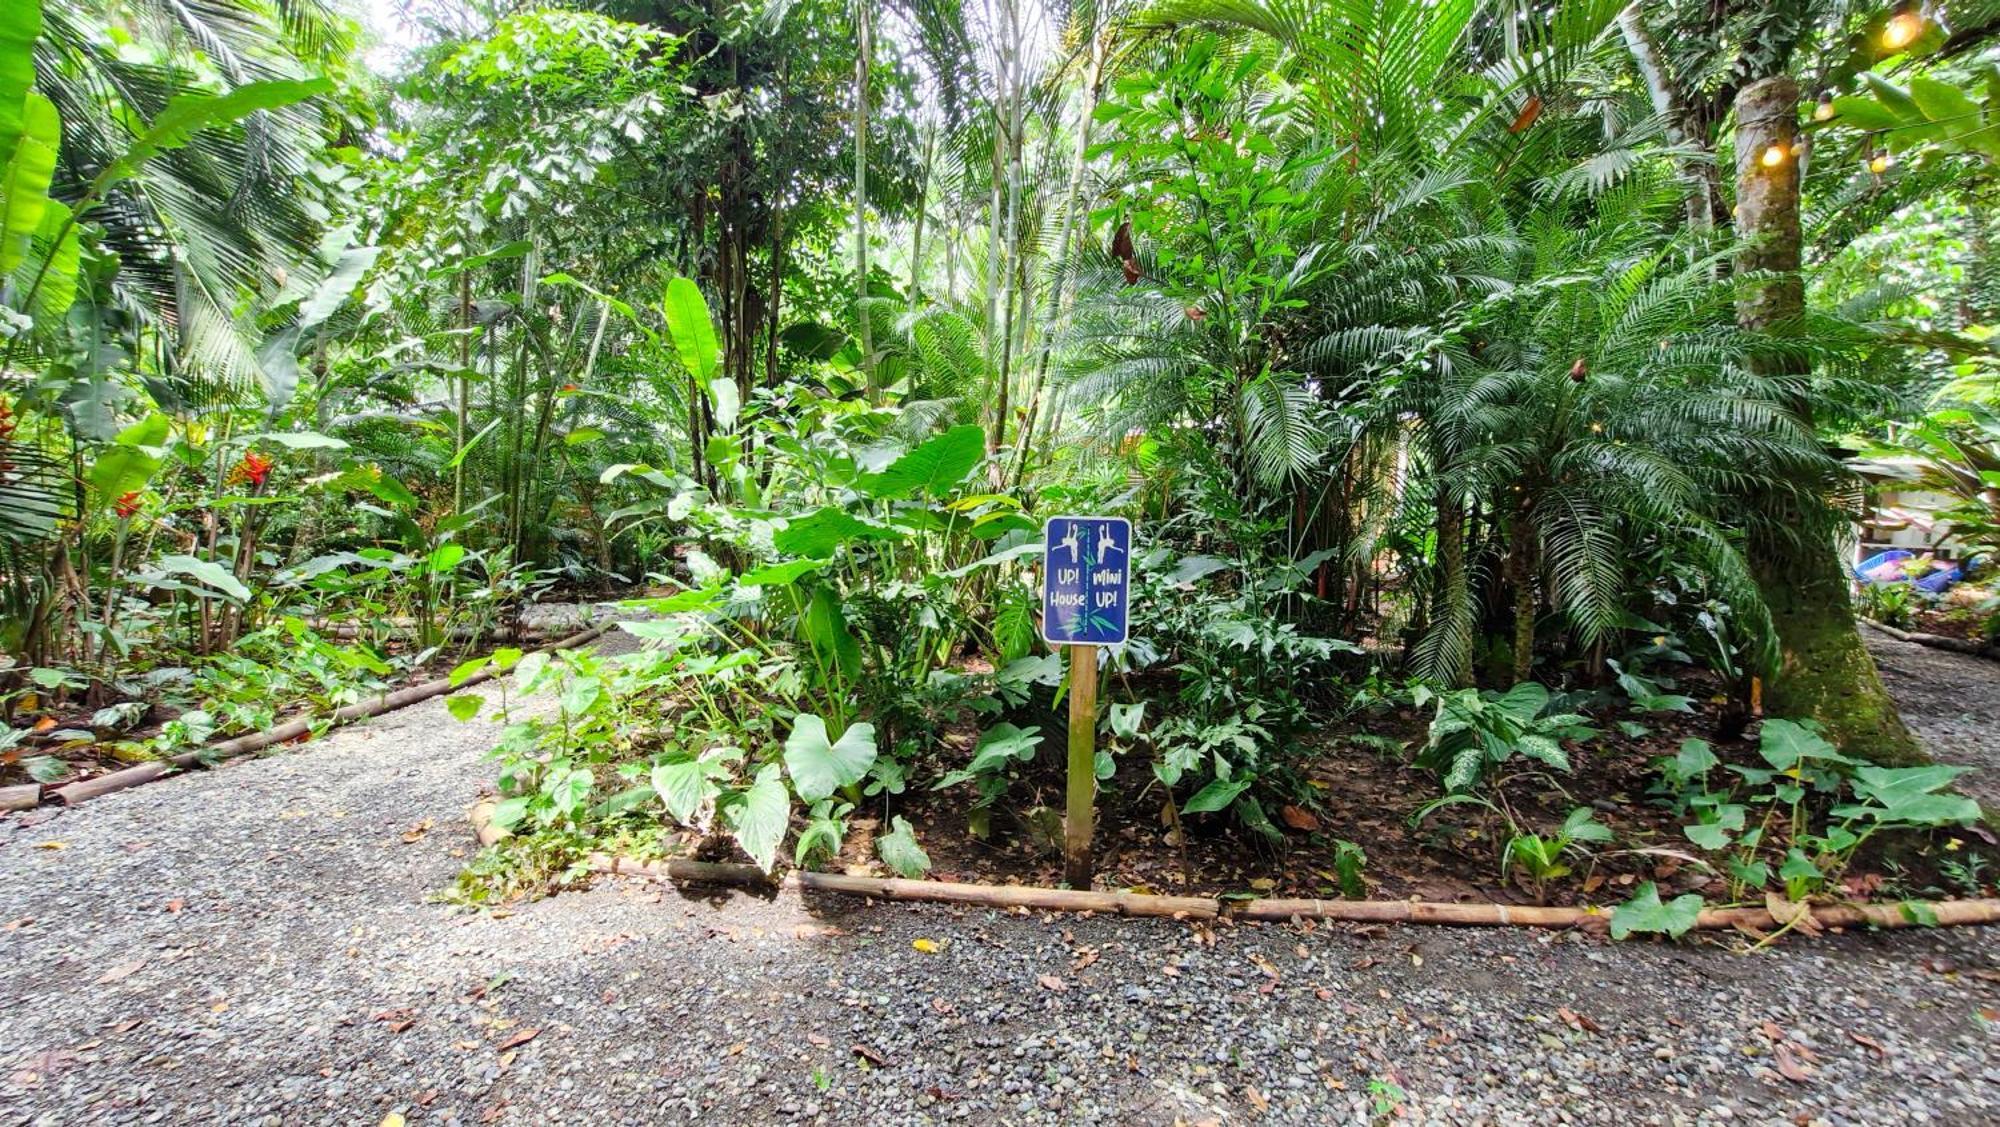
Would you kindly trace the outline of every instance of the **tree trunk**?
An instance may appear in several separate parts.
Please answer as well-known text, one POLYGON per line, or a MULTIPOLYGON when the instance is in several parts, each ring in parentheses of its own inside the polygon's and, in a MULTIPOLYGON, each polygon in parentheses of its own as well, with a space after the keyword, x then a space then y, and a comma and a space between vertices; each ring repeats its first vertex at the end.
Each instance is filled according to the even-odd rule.
MULTIPOLYGON (((1920 763, 1926 759, 1904 726, 1857 631, 1846 580, 1836 554, 1832 534, 1818 514, 1771 513, 1772 524, 1789 530, 1753 537, 1749 560, 1776 626, 1782 653, 1766 692, 1766 710, 1776 717, 1817 719, 1831 741, 1847 754, 1884 764, 1920 763)), ((1739 323, 1748 330, 1782 332, 1804 314, 1799 168, 1797 163, 1799 86, 1791 78, 1779 75, 1747 85, 1736 98, 1737 272, 1759 278, 1742 290, 1737 309, 1739 323)), ((1785 374, 1795 359, 1766 355, 1758 362, 1767 374, 1785 374)))
MULTIPOLYGON (((1661 119, 1667 140, 1678 147, 1709 150, 1707 136, 1697 136, 1690 128, 1691 116, 1682 94, 1668 74, 1659 48, 1643 18, 1640 4, 1634 3, 1620 14, 1617 23, 1648 94, 1655 113, 1661 119)), ((1704 232, 1713 228, 1721 210, 1719 176, 1714 161, 1683 156, 1677 163, 1679 172, 1690 188, 1685 207, 1690 226, 1704 232)))
POLYGON ((866 207, 867 181, 867 142, 869 111, 868 91, 872 46, 870 19, 870 0, 857 0, 854 6, 857 40, 854 88, 855 102, 853 120, 855 155, 854 199, 856 291, 855 296, 863 373, 870 403, 880 403, 881 391, 876 378, 871 325, 867 306, 869 267, 866 207))
POLYGON ((1537 606, 1535 538, 1528 507, 1523 505, 1516 509, 1509 531, 1509 547, 1506 562, 1507 582, 1513 593, 1513 633, 1511 649, 1511 683, 1517 685, 1532 679, 1537 606))

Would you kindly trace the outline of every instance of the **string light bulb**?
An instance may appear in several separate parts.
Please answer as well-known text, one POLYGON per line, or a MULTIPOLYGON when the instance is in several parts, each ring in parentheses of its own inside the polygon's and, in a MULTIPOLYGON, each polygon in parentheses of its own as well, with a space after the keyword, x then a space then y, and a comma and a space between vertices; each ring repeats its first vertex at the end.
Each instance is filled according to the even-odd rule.
POLYGON ((1905 1, 1898 4, 1893 14, 1884 26, 1882 37, 1883 44, 1892 50, 1900 50, 1909 46, 1923 33, 1925 20, 1915 4, 1905 1))
POLYGON ((1768 146, 1761 154, 1760 161, 1764 167, 1775 169, 1784 163, 1790 155, 1786 146, 1781 143, 1775 143, 1768 146))
POLYGON ((1831 95, 1827 93, 1822 93, 1819 98, 1812 113, 1813 120, 1817 122, 1824 122, 1832 119, 1836 115, 1831 95))
POLYGON ((1871 172, 1880 175, 1894 164, 1892 155, 1886 150, 1877 150, 1868 162, 1868 167, 1871 172))

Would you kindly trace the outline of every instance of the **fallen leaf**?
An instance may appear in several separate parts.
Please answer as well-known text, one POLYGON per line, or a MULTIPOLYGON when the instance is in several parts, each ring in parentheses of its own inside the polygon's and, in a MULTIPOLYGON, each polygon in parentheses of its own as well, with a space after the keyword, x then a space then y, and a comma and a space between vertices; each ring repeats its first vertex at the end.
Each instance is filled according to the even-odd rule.
POLYGON ((1773 1022, 1767 1020, 1760 1026, 1758 1031, 1766 1038, 1774 1043, 1785 1042, 1788 1036, 1784 1030, 1773 1022))
POLYGON ((524 1044, 536 1038, 540 1031, 538 1027, 530 1027, 518 1031, 499 1044, 497 1048, 502 1051, 514 1048, 524 1044))
POLYGON ((1181 972, 1176 966, 1170 965, 1166 965, 1161 968, 1161 973, 1168 977, 1178 977, 1181 972))
POLYGON ((871 1065, 878 1068, 887 1067, 888 1061, 883 1055, 863 1044, 856 1043, 851 1046, 851 1052, 855 1055, 861 1057, 871 1065))
POLYGON ((1795 1059, 1791 1047, 1788 1043, 1780 1042, 1777 1046, 1775 1055, 1777 1069, 1783 1077, 1795 1083, 1806 1083, 1810 1078, 1810 1071, 1795 1059))
POLYGON ((115 1034, 124 1034, 136 1028, 142 1023, 143 1019, 130 1019, 120 1022, 113 1026, 111 1032, 115 1034))
POLYGON ((1038 980, 1042 987, 1053 992, 1063 992, 1069 989, 1067 985, 1060 977, 1050 974, 1042 974, 1038 980))
POLYGON ((1581 1032, 1598 1033, 1602 1031, 1600 1026, 1595 1021, 1584 1015, 1565 1007, 1559 1007, 1557 1013, 1559 1018, 1573 1029, 1581 1032))
POLYGON ((1249 1102, 1259 1111, 1268 1111, 1270 1105, 1268 1100, 1255 1086, 1246 1086, 1244 1093, 1249 1102))
POLYGON ((1258 891, 1268 891, 1272 890, 1276 887, 1276 883, 1275 879, 1266 877, 1267 878, 1258 878, 1249 882, 1249 887, 1258 891))
POLYGON ((815 1032, 807 1034, 807 1039, 809 1043, 819 1047, 826 1047, 830 1044, 830 1040, 823 1035, 815 1032))
POLYGON ((67 842, 59 840, 49 840, 38 843, 34 848, 45 850, 62 850, 68 848, 67 842))
POLYGON ((1594 893, 1606 883, 1606 877, 1601 874, 1593 874, 1583 883, 1583 892, 1587 894, 1594 893))
POLYGON ((499 1119, 507 1106, 508 1101, 504 1098, 482 1113, 480 1122, 485 1123, 491 1123, 499 1119))
POLYGON ((183 900, 179 899, 174 899, 167 902, 166 909, 170 914, 179 914, 183 909, 185 905, 183 900))
POLYGON ((426 818, 401 835, 401 841, 406 844, 412 844, 422 839, 432 827, 434 823, 433 819, 426 818))
POLYGON ((1098 960, 1100 953, 1097 949, 1093 948, 1084 951, 1072 964, 1072 971, 1079 971, 1088 967, 1098 960))
POLYGON ((919 938, 912 941, 912 947, 921 952, 932 954, 940 952, 942 948, 941 944, 929 938, 919 938))
POLYGON ((1279 812, 1280 819, 1288 828, 1307 833, 1317 832, 1320 826, 1316 817, 1301 807, 1287 804, 1280 807, 1279 812))
POLYGON ((32 917, 22 917, 10 921, 4 925, 0 925, 0 931, 12 932, 28 926, 32 925, 34 921, 32 917))
POLYGON ((113 983, 129 977, 142 969, 146 964, 144 958, 112 968, 95 980, 94 985, 103 985, 113 983))
POLYGON ((1766 909, 1780 926, 1792 926, 1799 932, 1810 937, 1820 935, 1823 929, 1812 914, 1810 906, 1804 902, 1789 900, 1777 891, 1768 891, 1765 896, 1766 909))
POLYGON ((726 1050, 726 1054, 730 1056, 741 1055, 747 1048, 747 1042, 738 1042, 733 1044, 726 1050))

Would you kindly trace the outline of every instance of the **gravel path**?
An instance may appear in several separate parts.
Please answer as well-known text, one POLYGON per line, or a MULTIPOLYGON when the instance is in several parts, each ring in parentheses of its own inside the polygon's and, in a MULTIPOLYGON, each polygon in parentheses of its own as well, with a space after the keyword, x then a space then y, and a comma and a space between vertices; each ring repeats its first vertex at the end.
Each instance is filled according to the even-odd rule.
POLYGON ((437 700, 334 735, 300 752, 139 788, 68 811, 0 824, 0 1123, 380 1123, 393 1111, 416 1123, 1361 1123, 1399 1103, 1420 1122, 1663 1122, 2000 1123, 2000 953, 1993 929, 1833 937, 1746 959, 1713 945, 1624 944, 1518 931, 1220 927, 1211 936, 1181 925, 738 895, 699 898, 628 880, 486 916, 460 913, 429 899, 449 883, 471 841, 462 820, 492 727, 453 722, 437 700))
POLYGON ((1975 767, 1958 781, 1961 790, 1982 802, 1988 811, 2000 811, 2000 662, 1897 640, 1879 631, 1863 627, 1863 637, 1906 724, 1933 755, 1941 761, 1975 767))

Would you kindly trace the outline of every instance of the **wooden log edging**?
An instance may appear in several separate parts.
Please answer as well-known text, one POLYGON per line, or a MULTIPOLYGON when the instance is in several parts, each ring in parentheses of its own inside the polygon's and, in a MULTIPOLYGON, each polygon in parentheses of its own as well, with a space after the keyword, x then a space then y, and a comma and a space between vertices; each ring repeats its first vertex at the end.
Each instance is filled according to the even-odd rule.
MULTIPOLYGON (((1233 903, 1206 897, 1163 896, 1119 891, 1083 891, 1027 886, 1000 886, 793 871, 780 880, 751 865, 714 863, 680 859, 645 861, 595 852, 587 860, 592 872, 637 876, 669 883, 717 884, 768 889, 786 888, 832 892, 897 901, 927 901, 991 907, 1086 912, 1136 917, 1206 920, 1224 918, 1254 921, 1314 920, 1480 927, 1526 927, 1560 929, 1605 925, 1611 913, 1605 909, 1414 901, 1364 901, 1268 898, 1233 903)), ((1917 902, 1924 911, 1907 910, 1904 902, 1814 906, 1811 919, 1820 927, 1874 927, 1959 926, 2000 923, 2000 899, 1917 902)), ((1771 932, 1785 925, 1762 907, 1702 910, 1695 926, 1702 930, 1752 929, 1771 932)), ((473 820, 485 845, 491 826, 476 806, 473 820)))
POLYGON ((1861 616, 1858 621, 1894 639, 1931 648, 1994 660, 2000 660, 2000 649, 1986 643, 1924 632, 1907 631, 1861 616))
MULTIPOLYGON (((473 687, 495 678, 496 672, 489 668, 479 671, 454 686, 447 676, 342 707, 323 717, 301 717, 260 732, 248 734, 52 789, 50 796, 67 806, 157 780, 175 769, 187 769, 204 763, 219 764, 309 734, 318 722, 335 728, 393 711, 448 693, 473 687)), ((538 648, 535 652, 553 652, 587 644, 609 631, 614 623, 606 622, 538 648)))

